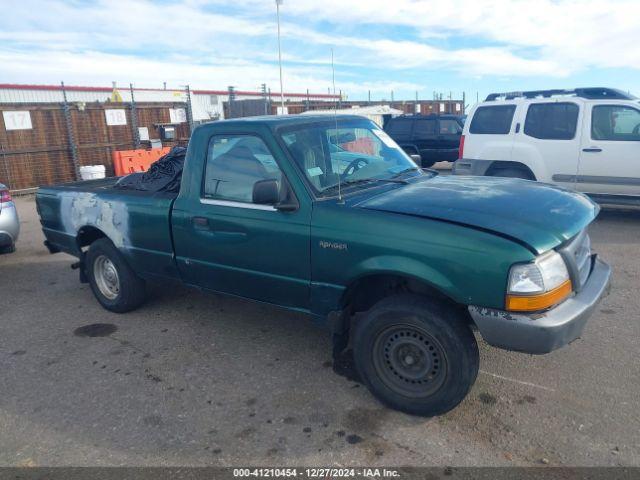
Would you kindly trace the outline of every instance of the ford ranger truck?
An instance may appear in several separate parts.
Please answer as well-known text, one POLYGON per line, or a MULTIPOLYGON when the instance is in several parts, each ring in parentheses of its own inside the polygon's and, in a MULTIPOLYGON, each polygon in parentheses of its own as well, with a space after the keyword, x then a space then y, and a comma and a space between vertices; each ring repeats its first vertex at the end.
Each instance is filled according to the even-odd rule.
POLYGON ((460 403, 474 383, 480 364, 475 329, 490 346, 534 354, 547 353, 578 339, 601 297, 608 291, 611 268, 592 252, 587 230, 600 208, 584 195, 557 187, 519 179, 447 176, 420 169, 389 136, 371 121, 355 116, 273 116, 220 121, 199 126, 192 132, 178 193, 117 189, 115 177, 40 188, 37 194, 37 206, 49 252, 64 252, 79 258, 80 280, 88 281, 97 300, 106 309, 123 314, 138 307, 144 302, 146 282, 175 280, 200 289, 263 302, 305 313, 326 326, 333 337, 334 355, 351 347, 357 372, 370 391, 387 406, 413 414, 429 416, 445 413, 460 403))

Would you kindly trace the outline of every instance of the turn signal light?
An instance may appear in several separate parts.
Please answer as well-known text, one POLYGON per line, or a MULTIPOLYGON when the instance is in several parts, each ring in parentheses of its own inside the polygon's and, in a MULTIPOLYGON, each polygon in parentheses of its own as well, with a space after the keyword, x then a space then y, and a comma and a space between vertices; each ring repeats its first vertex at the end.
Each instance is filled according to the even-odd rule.
POLYGON ((554 289, 546 293, 531 295, 516 295, 510 294, 506 296, 506 309, 510 311, 524 311, 528 312, 544 310, 558 304, 569 296, 572 291, 572 285, 570 280, 567 280, 554 289))

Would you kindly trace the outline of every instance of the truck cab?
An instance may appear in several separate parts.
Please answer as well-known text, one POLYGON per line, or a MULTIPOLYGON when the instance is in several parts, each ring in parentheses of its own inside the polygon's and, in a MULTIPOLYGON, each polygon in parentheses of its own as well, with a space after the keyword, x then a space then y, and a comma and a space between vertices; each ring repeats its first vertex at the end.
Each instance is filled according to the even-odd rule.
POLYGON ((307 314, 331 332, 335 356, 351 347, 357 371, 371 392, 386 405, 415 415, 438 415, 455 407, 468 393, 479 371, 479 354, 474 327, 491 346, 542 355, 576 340, 609 284, 610 268, 592 252, 587 230, 600 208, 582 194, 516 179, 444 177, 418 167, 385 132, 371 121, 355 116, 259 117, 218 122, 197 126, 188 145, 179 190, 171 191, 124 188, 132 183, 109 179, 40 188, 37 195, 37 205, 49 252, 65 252, 79 258, 75 265, 101 305, 112 312, 125 313, 143 305, 147 281, 180 282, 198 289, 268 303, 307 314))

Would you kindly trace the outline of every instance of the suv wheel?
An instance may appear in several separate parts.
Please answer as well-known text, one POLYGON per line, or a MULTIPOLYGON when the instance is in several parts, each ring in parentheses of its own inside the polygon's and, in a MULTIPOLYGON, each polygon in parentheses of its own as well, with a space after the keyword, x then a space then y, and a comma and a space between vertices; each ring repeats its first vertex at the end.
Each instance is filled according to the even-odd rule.
POLYGON ((528 180, 535 180, 531 174, 527 171, 521 168, 510 167, 508 168, 498 168, 494 170, 490 173, 490 176, 498 177, 513 178, 518 178, 528 180))
POLYGON ((422 167, 425 168, 429 168, 433 166, 436 162, 434 161, 428 161, 422 160, 422 167))
POLYGON ((126 262, 122 255, 109 239, 103 238, 92 243, 85 257, 84 262, 88 279, 95 297, 105 309, 118 313, 123 313, 133 310, 142 304, 146 297, 144 280, 140 279, 126 262))
POLYGON ((357 370, 370 391, 383 403, 398 410, 414 415, 429 416, 442 414, 456 407, 466 396, 476 379, 479 366, 479 353, 475 338, 461 312, 439 302, 412 294, 403 294, 386 298, 375 304, 355 326, 353 343, 354 357, 357 370))
POLYGON ((15 246, 15 244, 11 244, 6 246, 0 247, 0 254, 5 254, 14 253, 16 249, 15 246))

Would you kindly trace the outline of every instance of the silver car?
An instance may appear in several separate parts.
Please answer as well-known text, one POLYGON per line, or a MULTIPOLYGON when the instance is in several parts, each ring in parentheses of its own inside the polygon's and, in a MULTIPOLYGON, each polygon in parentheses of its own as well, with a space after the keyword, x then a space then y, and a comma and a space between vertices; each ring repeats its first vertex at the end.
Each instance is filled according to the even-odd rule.
POLYGON ((15 251, 15 244, 18 239, 20 228, 19 220, 16 208, 8 189, 4 184, 0 183, 0 253, 9 253, 15 251))

